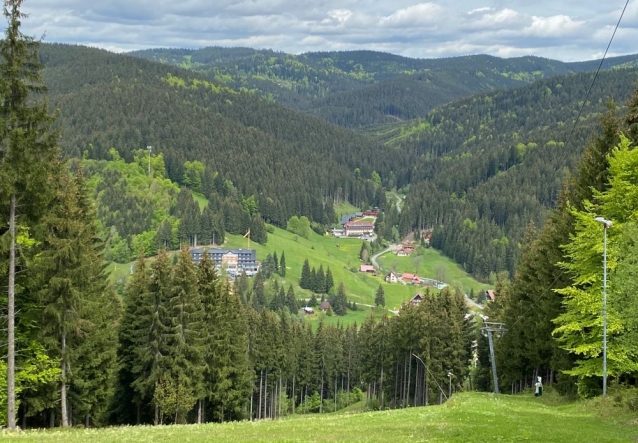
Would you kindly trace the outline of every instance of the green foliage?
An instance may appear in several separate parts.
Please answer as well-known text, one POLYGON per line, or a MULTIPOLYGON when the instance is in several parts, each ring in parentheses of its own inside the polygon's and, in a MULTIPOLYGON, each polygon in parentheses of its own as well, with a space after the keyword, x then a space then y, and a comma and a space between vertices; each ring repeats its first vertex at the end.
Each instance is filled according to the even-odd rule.
POLYGON ((310 233, 310 222, 308 218, 304 216, 301 217, 293 216, 288 220, 286 229, 291 232, 300 236, 304 238, 308 238, 310 233))
POLYGON ((385 307, 385 296, 384 292, 383 287, 382 285, 379 285, 375 297, 375 304, 378 309, 379 306, 384 307, 385 307))
MULTIPOLYGON (((574 120, 591 82, 591 75, 583 74, 546 79, 518 89, 479 95, 437 108, 427 115, 428 129, 390 144, 403 149, 415 150, 421 154, 411 179, 411 185, 398 223, 400 234, 404 235, 416 229, 433 228, 431 244, 462 265, 473 275, 485 279, 493 272, 507 270, 512 276, 520 250, 516 245, 521 241, 528 225, 542 226, 549 208, 555 207, 569 172, 576 174, 578 164, 592 131, 605 140, 615 135, 611 128, 598 134, 595 124, 609 99, 624 100, 630 97, 635 81, 635 73, 628 71, 600 72, 597 82, 601 88, 590 99, 577 130, 572 133, 574 120), (507 238, 509 243, 505 245, 490 242, 496 238, 507 238), (544 94, 546 87, 555 91, 550 97, 544 94), (472 136, 477 138, 462 146, 472 136), (521 156, 520 144, 526 147, 521 156), (463 122, 463 128, 457 127, 457 122, 463 122), (469 149, 472 153, 471 157, 465 155, 469 149)), ((418 125, 414 122, 401 125, 418 125)))
POLYGON ((602 274, 600 266, 602 254, 601 227, 594 219, 600 213, 614 221, 613 229, 607 229, 607 265, 611 274, 609 290, 614 295, 607 310, 608 360, 608 372, 610 376, 620 377, 624 374, 631 374, 638 370, 638 349, 635 345, 635 332, 636 320, 631 316, 638 311, 638 304, 632 294, 636 278, 626 271, 636 262, 635 245, 638 240, 637 230, 634 222, 638 205, 638 151, 630 148, 630 140, 621 135, 621 142, 609 160, 609 189, 594 193, 597 205, 584 201, 583 210, 572 209, 571 213, 575 220, 575 234, 564 247, 566 261, 560 264, 573 277, 573 285, 556 291, 562 295, 565 311, 555 319, 557 327, 554 333, 563 347, 577 356, 576 365, 568 373, 582 378, 602 375, 601 353, 602 349, 601 335, 602 325, 602 274), (615 290, 613 274, 616 268, 627 259, 620 274, 621 287, 615 290))
MULTIPOLYGON (((45 348, 40 344, 36 342, 31 342, 27 348, 22 352, 17 366, 16 377, 16 394, 18 398, 24 398, 15 405, 19 407, 21 403, 25 402, 27 406, 23 406, 30 416, 38 413, 46 407, 52 406, 44 402, 40 399, 36 397, 37 393, 58 380, 61 372, 58 360, 51 358, 47 353, 45 348)), ((6 377, 0 377, 0 425, 6 426, 7 410, 7 382, 6 377)), ((4 360, 0 360, 0 373, 6 374, 7 369, 7 365, 4 360)))

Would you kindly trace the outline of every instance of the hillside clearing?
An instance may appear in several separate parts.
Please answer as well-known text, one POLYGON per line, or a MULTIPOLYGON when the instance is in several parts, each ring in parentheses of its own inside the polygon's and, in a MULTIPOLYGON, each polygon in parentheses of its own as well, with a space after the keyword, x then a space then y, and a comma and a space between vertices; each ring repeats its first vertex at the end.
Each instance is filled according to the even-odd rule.
MULTIPOLYGON (((153 427, 149 426, 80 430, 29 431, 15 434, 2 433, 3 442, 59 442, 78 443, 137 442, 142 441, 165 442, 179 441, 183 443, 208 441, 223 442, 258 441, 321 442, 345 441, 352 442, 386 442, 391 441, 450 442, 520 441, 537 442, 635 442, 638 435, 638 427, 625 412, 612 411, 604 417, 595 413, 593 403, 564 403, 553 398, 538 399, 530 395, 514 396, 470 393, 456 395, 447 405, 363 413, 298 416, 277 421, 239 422, 217 424, 153 427)), ((611 402, 604 406, 613 410, 611 402)))

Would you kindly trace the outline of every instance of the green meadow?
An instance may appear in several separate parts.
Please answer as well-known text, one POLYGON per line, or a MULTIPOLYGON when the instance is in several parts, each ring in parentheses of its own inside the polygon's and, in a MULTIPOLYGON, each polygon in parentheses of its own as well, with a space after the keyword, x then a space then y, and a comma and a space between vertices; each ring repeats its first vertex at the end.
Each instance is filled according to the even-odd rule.
MULTIPOLYGON (((379 317, 388 311, 373 309, 375 294, 380 284, 384 289, 387 310, 398 310, 402 304, 410 300, 415 294, 424 289, 410 285, 386 283, 383 278, 387 271, 394 269, 399 273, 408 272, 413 273, 415 260, 419 263, 419 276, 435 278, 437 270, 443 269, 446 282, 452 285, 461 285, 468 293, 471 287, 476 290, 490 287, 476 281, 466 274, 457 264, 433 249, 421 249, 418 258, 410 257, 398 257, 390 252, 382 255, 378 261, 385 271, 376 276, 359 272, 360 261, 359 256, 362 240, 353 238, 337 238, 327 235, 319 235, 312 231, 307 239, 279 228, 275 228, 273 233, 268 233, 268 242, 263 246, 238 235, 227 235, 223 248, 251 248, 256 250, 258 260, 263 261, 267 255, 277 253, 278 258, 284 251, 286 260, 286 277, 275 275, 279 283, 287 287, 292 284, 298 299, 308 299, 311 295, 310 291, 299 288, 299 280, 304 260, 308 258, 310 266, 318 269, 321 264, 326 272, 329 267, 336 286, 343 281, 349 301, 354 301, 359 307, 359 311, 351 311, 344 317, 316 315, 307 317, 310 322, 317 322, 322 319, 328 324, 348 324, 355 321, 359 324, 372 313, 379 317)), ((129 277, 131 264, 119 264, 111 263, 107 269, 114 283, 125 281, 129 277)))
POLYGON ((390 252, 382 255, 377 261, 386 270, 394 269, 399 274, 406 272, 416 274, 421 277, 436 279, 442 276, 441 280, 454 287, 461 287, 468 294, 472 288, 476 292, 485 289, 491 289, 491 285, 479 282, 470 275, 458 264, 435 249, 431 248, 419 248, 416 254, 405 257, 399 257, 390 252))
POLYGON ((481 443, 497 441, 504 442, 546 442, 563 443, 586 442, 636 442, 638 438, 638 415, 613 407, 613 400, 598 399, 588 402, 567 402, 552 394, 537 399, 530 394, 515 396, 478 393, 460 393, 444 405, 372 412, 358 412, 317 415, 296 415, 288 418, 255 422, 233 422, 220 424, 122 427, 118 428, 27 431, 12 434, 2 430, 0 437, 7 442, 78 443, 178 442, 183 443, 206 442, 242 442, 246 441, 275 442, 454 442, 481 443))

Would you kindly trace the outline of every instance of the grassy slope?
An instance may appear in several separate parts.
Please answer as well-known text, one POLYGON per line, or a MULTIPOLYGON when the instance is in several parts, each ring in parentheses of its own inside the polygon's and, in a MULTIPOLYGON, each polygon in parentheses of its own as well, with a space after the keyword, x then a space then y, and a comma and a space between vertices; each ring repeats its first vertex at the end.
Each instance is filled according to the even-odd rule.
MULTIPOLYGON (((251 242, 250 247, 256 249, 258 260, 263 260, 268 253, 276 253, 281 258, 281 252, 285 251, 287 270, 285 279, 279 279, 287 285, 293 283, 298 298, 310 297, 310 292, 297 287, 304 260, 307 258, 311 267, 319 268, 322 264, 325 272, 329 266, 336 286, 343 281, 349 299, 359 304, 373 304, 376 291, 383 278, 350 271, 351 268, 359 268, 360 263, 358 256, 361 245, 361 240, 355 239, 339 239, 329 236, 320 236, 312 231, 308 240, 281 229, 276 229, 273 234, 269 234, 267 245, 261 245, 251 242)), ((387 306, 392 309, 399 307, 402 302, 409 300, 417 291, 412 287, 400 285, 384 285, 387 306)), ((227 243, 223 246, 231 248, 248 248, 247 240, 239 236, 227 235, 227 243)))
POLYGON ((421 249, 418 256, 399 257, 391 253, 384 254, 378 260, 379 264, 385 269, 395 269, 400 275, 402 272, 415 273, 421 277, 436 279, 437 273, 437 269, 441 266, 444 268, 442 280, 453 286, 461 286, 467 294, 473 288, 475 293, 483 289, 488 289, 493 287, 488 284, 484 284, 477 281, 464 271, 461 266, 435 249, 431 248, 421 249))
POLYGON ((159 442, 179 441, 183 443, 206 441, 225 442, 253 441, 326 442, 340 441, 355 442, 423 441, 432 442, 470 442, 483 443, 487 441, 570 442, 635 442, 638 436, 636 419, 614 410, 610 403, 606 409, 607 413, 605 417, 595 413, 592 403, 564 403, 555 401, 552 397, 539 399, 530 395, 518 396, 467 393, 459 394, 444 405, 390 411, 302 416, 276 421, 270 421, 159 427, 134 427, 82 430, 28 432, 16 434, 1 433, 2 441, 90 443, 154 441, 159 442))
MULTIPOLYGON (((281 229, 275 228, 275 233, 269 234, 266 246, 250 241, 250 248, 256 249, 258 260, 263 261, 267 254, 277 253, 279 259, 285 251, 287 270, 285 278, 278 277, 280 283, 284 284, 286 289, 292 283, 297 298, 310 298, 311 292, 301 289, 298 285, 304 260, 308 259, 311 267, 319 268, 322 264, 325 272, 330 267, 336 286, 343 281, 349 301, 358 303, 360 310, 355 312, 349 311, 346 317, 315 315, 307 319, 317 323, 321 318, 328 324, 341 323, 349 324, 356 321, 359 325, 373 312, 378 317, 383 315, 383 311, 373 310, 363 305, 373 305, 376 292, 379 284, 383 285, 387 309, 396 310, 421 289, 410 285, 384 283, 382 275, 374 276, 358 272, 360 261, 358 256, 362 241, 358 239, 340 239, 329 236, 321 236, 311 231, 308 240, 281 229)), ((477 282, 467 275, 457 264, 433 249, 425 249, 423 253, 419 275, 434 278, 439 263, 444 266, 447 280, 450 284, 460 283, 467 292, 472 287, 476 290, 489 287, 477 282)), ((387 269, 394 267, 400 272, 414 272, 414 266, 412 257, 397 257, 388 252, 379 259, 379 263, 387 269)), ((127 278, 130 271, 130 264, 116 264, 111 263, 107 269, 111 276, 112 283, 127 278)), ((249 248, 248 240, 238 235, 228 235, 224 248, 249 248)))

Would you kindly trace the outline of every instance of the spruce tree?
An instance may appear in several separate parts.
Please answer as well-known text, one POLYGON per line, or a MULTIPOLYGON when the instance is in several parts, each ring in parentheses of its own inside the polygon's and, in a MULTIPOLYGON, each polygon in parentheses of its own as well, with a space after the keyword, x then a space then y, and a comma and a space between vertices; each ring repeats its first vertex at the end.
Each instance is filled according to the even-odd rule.
POLYGON ((83 404, 76 404, 74 408, 89 415, 98 402, 104 404, 108 392, 97 392, 110 386, 114 368, 116 344, 115 327, 118 309, 104 272, 105 266, 101 256, 103 245, 98 235, 95 219, 80 170, 75 178, 61 173, 56 189, 54 210, 44 218, 47 235, 35 263, 42 281, 40 302, 43 308, 43 339, 49 342, 60 360, 61 379, 59 388, 62 426, 69 426, 69 389, 74 386, 83 404), (91 360, 103 361, 104 367, 96 373, 91 360), (86 375, 81 371, 87 367, 86 375))
POLYGON ((336 315, 342 316, 346 314, 347 304, 347 297, 345 292, 345 288, 344 283, 340 282, 337 292, 333 300, 332 306, 333 310, 336 315))
POLYGON ((235 293, 239 296, 241 303, 245 306, 249 302, 250 296, 250 283, 248 277, 245 272, 242 272, 239 276, 235 281, 234 285, 235 289, 235 293))
MULTIPOLYGON (((3 12, 8 22, 4 39, 0 40, 0 53, 2 57, 0 64, 0 137, 3 147, 0 151, 0 197, 1 225, 8 226, 8 288, 7 311, 7 427, 11 430, 16 428, 15 377, 15 351, 16 243, 16 226, 32 227, 48 208, 48 203, 52 200, 51 169, 59 153, 56 145, 58 134, 51 130, 55 117, 48 113, 48 103, 34 100, 34 95, 45 92, 40 75, 42 66, 38 58, 38 42, 21 33, 21 19, 26 16, 20 11, 22 0, 5 0, 3 12)), ((3 244, 2 254, 7 252, 3 244)))
POLYGON ((303 263, 301 275, 299 282, 299 286, 304 289, 311 289, 311 273, 309 263, 307 258, 303 263))
POLYGON ((380 306, 385 307, 385 297, 383 288, 381 284, 380 284, 376 292, 375 299, 375 304, 377 308, 380 306))
POLYGON ((308 289, 316 293, 318 292, 317 289, 317 272, 314 266, 311 270, 310 275, 308 289))
POLYGON ((140 335, 144 333, 148 319, 143 303, 147 298, 150 285, 150 271, 142 253, 134 265, 134 271, 129 280, 124 293, 124 313, 118 329, 118 338, 119 344, 117 354, 119 369, 116 387, 117 391, 113 406, 116 422, 122 424, 140 424, 142 404, 150 400, 142 395, 136 390, 131 390, 130 387, 135 379, 133 368, 136 363, 136 347, 139 343, 140 335))
POLYGON ((299 308, 298 305, 294 292, 293 286, 291 285, 290 285, 286 294, 286 305, 289 309, 291 313, 292 314, 296 314, 299 308))
MULTIPOLYGON (((187 248, 183 248, 180 253, 178 264, 173 270, 170 295, 168 300, 170 327, 167 335, 169 348, 166 363, 167 375, 162 381, 169 387, 175 389, 175 406, 165 403, 163 409, 175 415, 174 423, 183 423, 186 419, 186 415, 194 405, 194 400, 203 398, 205 394, 203 382, 205 342, 205 327, 203 319, 204 313, 200 296, 197 285, 197 272, 187 248)), ((168 392, 172 395, 171 389, 165 388, 168 392)))
POLYGON ((139 295, 139 303, 138 326, 131 335, 134 342, 134 363, 132 369, 134 379, 132 386, 139 398, 151 398, 155 407, 154 423, 159 425, 159 405, 154 398, 155 392, 165 371, 165 357, 169 352, 170 319, 168 309, 171 287, 171 270, 168 255, 162 249, 152 264, 148 290, 139 295))
POLYGON ((210 390, 210 399, 213 407, 212 414, 217 420, 222 421, 226 418, 230 420, 237 420, 243 417, 243 407, 251 389, 251 376, 250 363, 246 350, 248 346, 248 327, 245 312, 237 295, 232 292, 227 283, 223 281, 219 292, 220 300, 216 303, 219 321, 215 326, 214 331, 209 338, 210 346, 209 350, 212 354, 212 374, 214 382, 210 390))
POLYGON ((323 268, 323 265, 320 265, 316 275, 315 282, 314 292, 320 293, 324 292, 326 284, 326 280, 323 268))
POLYGON ((273 254, 274 268, 274 272, 279 273, 279 262, 278 257, 276 251, 273 254))
POLYGON ((325 282, 325 288, 323 292, 327 294, 328 292, 329 294, 331 290, 334 286, 334 282, 332 274, 330 269, 329 266, 326 273, 325 282))
POLYGON ((262 272, 258 272, 255 276, 253 280, 253 286, 251 302, 252 305, 255 310, 260 310, 267 306, 267 301, 265 293, 264 284, 264 278, 262 272))
POLYGON ((79 236, 85 238, 82 255, 82 266, 80 287, 82 292, 82 302, 79 315, 82 319, 81 330, 77 331, 70 344, 74 347, 70 362, 72 373, 69 396, 74 416, 84 418, 85 426, 106 424, 106 415, 113 392, 113 387, 116 377, 117 325, 120 320, 122 307, 113 287, 109 283, 103 254, 104 244, 99 236, 96 221, 96 216, 81 169, 78 169, 73 180, 73 186, 77 193, 77 205, 83 220, 84 230, 79 236))
POLYGON ((286 266, 285 253, 286 252, 282 251, 281 256, 278 268, 279 268, 279 272, 278 270, 280 276, 285 277, 286 275, 286 266))

